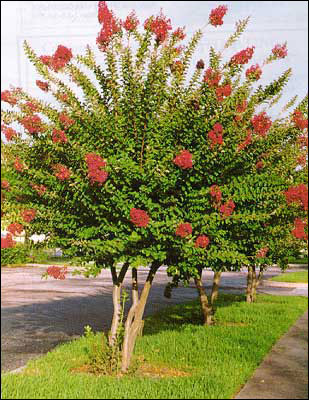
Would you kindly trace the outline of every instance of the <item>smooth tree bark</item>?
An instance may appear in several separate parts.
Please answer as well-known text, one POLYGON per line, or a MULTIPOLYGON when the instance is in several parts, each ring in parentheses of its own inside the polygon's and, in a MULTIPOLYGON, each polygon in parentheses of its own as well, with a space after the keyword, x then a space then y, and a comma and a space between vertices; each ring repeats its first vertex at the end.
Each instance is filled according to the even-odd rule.
POLYGON ((257 288, 259 285, 263 277, 264 271, 264 266, 261 266, 258 275, 257 274, 256 267, 254 266, 249 266, 248 268, 247 283, 246 296, 246 300, 248 303, 252 303, 256 301, 257 292, 257 288))
POLYGON ((213 310, 211 305, 209 301, 208 300, 207 294, 202 282, 202 268, 198 267, 198 276, 194 278, 196 287, 198 292, 202 311, 203 313, 204 321, 204 325, 212 325, 213 323, 213 310))
POLYGON ((211 305, 212 303, 212 306, 218 297, 219 291, 219 287, 222 271, 215 271, 214 274, 212 290, 211 297, 211 305))
POLYGON ((132 285, 132 290, 134 294, 132 292, 132 299, 133 299, 131 307, 129 310, 127 318, 125 324, 125 328, 123 344, 122 351, 122 363, 121 368, 122 372, 127 372, 128 368, 129 368, 131 359, 135 345, 137 336, 140 334, 143 324, 143 320, 142 320, 146 304, 152 284, 155 275, 161 263, 159 262, 153 262, 152 264, 145 283, 140 296, 138 296, 137 285, 137 273, 133 272, 133 282, 136 278, 136 285, 132 285))
POLYGON ((114 310, 113 315, 111 327, 109 335, 109 345, 112 346, 114 345, 117 339, 117 332, 119 327, 122 309, 121 302, 121 293, 123 281, 129 267, 129 263, 124 263, 120 271, 118 277, 117 274, 116 267, 111 267, 111 271, 113 283, 113 294, 112 292, 113 306, 114 310))

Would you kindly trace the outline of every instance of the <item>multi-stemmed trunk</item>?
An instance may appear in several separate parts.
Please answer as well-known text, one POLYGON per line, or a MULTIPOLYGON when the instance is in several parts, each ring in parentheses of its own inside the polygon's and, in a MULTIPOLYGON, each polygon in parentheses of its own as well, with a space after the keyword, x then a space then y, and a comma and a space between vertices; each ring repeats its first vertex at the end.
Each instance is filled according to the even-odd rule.
MULTIPOLYGON (((144 322, 143 320, 143 316, 146 304, 154 277, 160 265, 158 262, 153 262, 152 264, 140 296, 139 297, 138 290, 137 269, 132 267, 132 303, 128 313, 124 328, 124 332, 123 341, 121 347, 121 368, 122 372, 126 372, 129 368, 137 337, 142 331, 144 322)), ((122 321, 124 311, 121 302, 121 296, 123 281, 129 267, 129 263, 124 263, 117 277, 116 267, 111 268, 113 283, 113 300, 114 310, 110 333, 109 334, 109 344, 111 348, 119 345, 118 340, 119 329, 122 321)))
POLYGON ((135 345, 137 337, 141 332, 144 324, 143 317, 144 312, 146 304, 152 284, 155 274, 161 264, 157 262, 153 262, 152 264, 145 283, 140 296, 138 296, 137 277, 137 273, 133 268, 133 272, 132 279, 133 277, 132 294, 133 300, 132 305, 129 311, 125 324, 125 328, 123 344, 122 351, 122 363, 121 368, 122 372, 126 372, 128 370, 135 345))
POLYGON ((258 276, 257 275, 256 267, 254 266, 249 266, 248 268, 247 283, 246 296, 246 300, 248 303, 252 303, 256 301, 256 297, 257 289, 262 279, 264 271, 264 267, 262 265, 260 268, 258 276))
POLYGON ((214 277, 211 296, 209 301, 206 291, 203 285, 202 278, 202 268, 198 266, 198 275, 195 279, 195 283, 198 293, 204 320, 204 325, 212 325, 214 321, 213 322, 213 318, 214 310, 213 305, 218 296, 218 292, 219 284, 221 276, 221 272, 215 272, 214 277))

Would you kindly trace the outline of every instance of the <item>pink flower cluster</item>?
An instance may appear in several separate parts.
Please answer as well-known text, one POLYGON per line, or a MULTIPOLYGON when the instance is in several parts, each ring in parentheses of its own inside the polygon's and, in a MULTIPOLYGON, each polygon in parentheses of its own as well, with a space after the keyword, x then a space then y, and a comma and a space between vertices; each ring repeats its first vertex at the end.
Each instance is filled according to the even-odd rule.
POLYGON ((224 17, 226 13, 228 8, 224 5, 221 5, 211 11, 209 18, 209 23, 214 26, 216 27, 223 24, 223 17, 224 17))
POLYGON ((98 155, 94 153, 88 153, 85 157, 86 162, 88 167, 88 177, 90 180, 92 184, 97 183, 101 185, 106 181, 108 177, 108 173, 104 168, 107 164, 105 160, 104 160, 98 155))
POLYGON ((176 235, 181 237, 183 238, 187 236, 192 234, 192 227, 190 223, 183 223, 179 224, 176 230, 176 235))
POLYGON ((264 248, 259 249, 256 254, 256 257, 259 258, 264 258, 267 254, 269 250, 269 248, 268 247, 264 247, 264 248))
POLYGON ((123 28, 129 32, 131 32, 135 30, 139 24, 139 21, 136 15, 135 11, 132 11, 127 17, 125 21, 122 24, 123 28))
POLYGON ((183 169, 189 169, 193 167, 192 155, 188 150, 184 150, 180 152, 173 160, 174 164, 183 169))
POLYGON ((234 204, 233 200, 228 200, 225 204, 221 205, 220 210, 221 214, 222 212, 223 217, 227 217, 231 215, 233 212, 235 208, 235 202, 234 204))
MULTIPOLYGON (((98 10, 98 18, 99 22, 102 26, 101 30, 98 35, 96 41, 101 51, 105 51, 110 43, 113 35, 121 31, 121 22, 114 16, 113 12, 109 10, 105 1, 99 1, 98 10)), ((133 21, 131 17, 129 23, 128 21, 129 26, 132 26, 133 21)))
POLYGON ((208 137, 211 141, 211 148, 212 148, 216 145, 222 145, 223 143, 223 128, 221 124, 220 123, 216 123, 213 127, 213 129, 208 133, 208 137))
POLYGON ((20 120, 20 122, 30 134, 37 134, 42 132, 43 130, 43 126, 41 118, 37 115, 29 115, 20 120))
POLYGON ((258 64, 254 64, 256 65, 252 65, 246 72, 246 76, 248 79, 256 81, 259 80, 262 74, 262 70, 258 64))
POLYGON ((156 42, 159 44, 165 41, 165 40, 168 36, 168 31, 172 29, 171 23, 170 19, 167 19, 163 14, 161 9, 159 16, 158 14, 158 16, 154 18, 153 16, 147 19, 144 23, 144 29, 149 30, 156 35, 156 42))
POLYGON ((308 187, 304 184, 298 184, 300 185, 290 187, 287 191, 284 192, 286 198, 287 204, 296 203, 300 205, 305 209, 303 210, 308 210, 308 187))
POLYGON ((293 121, 299 129, 303 130, 307 128, 308 128, 308 119, 305 119, 303 114, 301 111, 297 110, 295 110, 293 114, 293 121))
POLYGON ((75 122, 74 120, 70 118, 70 117, 63 112, 59 114, 59 119, 61 123, 64 127, 65 129, 69 129, 75 122))
POLYGON ((252 124, 254 129, 254 132, 263 137, 267 135, 266 134, 270 128, 272 124, 272 122, 265 112, 263 112, 259 114, 254 116, 251 121, 252 124))
POLYGON ((31 184, 31 186, 38 194, 40 196, 44 195, 44 193, 45 193, 47 189, 46 186, 42 185, 43 184, 38 185, 34 184, 31 184))
POLYGON ((73 56, 72 51, 66 47, 62 45, 58 45, 58 46, 53 56, 42 55, 40 58, 41 62, 45 65, 57 72, 66 66, 70 61, 73 56))
POLYGON ((12 235, 8 233, 3 239, 1 236, 1 249, 12 248, 17 243, 12 239, 12 235))
POLYGON ((221 102, 225 99, 223 98, 230 96, 232 92, 232 88, 230 84, 229 84, 219 87, 216 88, 216 93, 217 99, 220 103, 221 102))
POLYGON ((272 50, 273 55, 277 58, 284 58, 286 57, 288 52, 287 49, 287 44, 285 43, 282 45, 278 44, 274 46, 274 48, 272 50))
POLYGON ((130 219, 133 224, 139 227, 145 227, 148 225, 150 218, 147 213, 144 210, 133 208, 130 211, 130 219))
POLYGON ((16 105, 17 101, 17 99, 11 91, 7 90, 6 90, 2 92, 1 93, 1 101, 7 102, 8 103, 13 106, 16 105))
POLYGON ((15 235, 20 234, 22 233, 24 229, 23 225, 22 225, 18 223, 14 223, 10 224, 7 228, 7 231, 11 233, 11 234, 15 236, 15 235))
POLYGON ((29 223, 30 222, 35 218, 36 214, 36 210, 34 209, 26 209, 21 212, 21 217, 22 217, 24 221, 29 223))
POLYGON ((195 242, 195 247, 198 248, 206 248, 208 245, 210 241, 208 237, 205 235, 202 235, 198 236, 195 242))
POLYGON ((13 128, 9 127, 8 127, 2 124, 1 127, 2 130, 7 140, 7 141, 11 141, 14 138, 18 136, 18 134, 13 128))
POLYGON ((25 103, 24 106, 28 109, 28 113, 30 111, 31 113, 34 112, 38 111, 38 105, 37 105, 32 102, 29 101, 25 103))
POLYGON ((305 231, 306 223, 299 218, 296 218, 294 222, 294 229, 291 231, 292 235, 298 239, 301 239, 308 240, 308 235, 305 231))
POLYGON ((50 265, 47 269, 47 274, 55 279, 63 280, 66 278, 66 274, 68 273, 67 267, 51 266, 50 265))
MULTIPOLYGON (((206 71, 205 71, 203 80, 207 83, 209 87, 216 87, 218 86, 221 79, 221 75, 219 71, 216 71, 209 67, 206 71)), ((203 69, 204 67, 204 62, 203 64, 203 69)))
POLYGON ((66 135, 64 131, 60 130, 58 130, 54 129, 52 133, 52 141, 55 143, 66 143, 68 140, 66 135))
POLYGON ((8 181, 6 180, 2 180, 1 183, 1 189, 7 190, 7 192, 10 188, 10 185, 8 181))
POLYGON ((230 64, 235 65, 240 65, 247 64, 252 57, 254 52, 255 46, 251 46, 253 47, 249 47, 237 53, 231 58, 230 63, 230 64))
POLYGON ((22 172, 23 172, 25 168, 25 166, 17 156, 14 162, 14 168, 17 170, 15 171, 22 172))
POLYGON ((222 199, 222 193, 219 186, 217 185, 212 185, 210 188, 210 195, 212 196, 216 203, 220 203, 222 199))
POLYGON ((41 80, 36 80, 36 85, 43 91, 48 92, 49 88, 49 84, 47 82, 39 81, 41 80))
POLYGON ((252 131, 250 130, 247 131, 247 136, 243 142, 239 144, 237 148, 237 152, 241 151, 247 147, 252 141, 252 131))
POLYGON ((61 164, 58 164, 54 165, 55 176, 60 180, 65 180, 69 179, 71 175, 71 171, 65 166, 61 164))

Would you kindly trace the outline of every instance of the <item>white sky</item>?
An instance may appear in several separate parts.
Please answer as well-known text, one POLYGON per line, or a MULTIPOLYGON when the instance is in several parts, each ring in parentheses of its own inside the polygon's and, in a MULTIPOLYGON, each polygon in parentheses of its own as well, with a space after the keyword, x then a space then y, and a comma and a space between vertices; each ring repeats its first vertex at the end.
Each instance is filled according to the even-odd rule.
MULTIPOLYGON (((221 4, 228 4, 228 12, 224 19, 224 25, 216 28, 208 26, 194 59, 194 64, 197 59, 204 58, 207 66, 209 46, 213 44, 216 49, 221 49, 225 41, 233 30, 236 21, 250 15, 251 19, 247 30, 239 42, 226 52, 226 58, 245 47, 255 45, 257 48, 251 64, 260 63, 269 55, 273 45, 288 41, 288 57, 264 68, 263 79, 258 83, 267 83, 291 66, 294 73, 279 106, 283 106, 293 95, 298 94, 300 99, 307 93, 308 81, 308 1, 116 1, 111 1, 107 3, 119 18, 123 18, 134 8, 141 22, 152 14, 157 14, 162 6, 164 14, 171 18, 173 28, 185 26, 188 35, 208 22, 209 11, 221 4)), ((31 65, 22 54, 22 42, 25 38, 38 54, 52 54, 59 43, 72 48, 73 53, 82 52, 86 45, 90 44, 92 48, 96 48, 95 39, 100 27, 97 20, 97 1, 1 1, 1 90, 8 89, 10 85, 21 86, 36 95, 42 96, 42 92, 36 88, 35 81, 38 77, 31 65)))

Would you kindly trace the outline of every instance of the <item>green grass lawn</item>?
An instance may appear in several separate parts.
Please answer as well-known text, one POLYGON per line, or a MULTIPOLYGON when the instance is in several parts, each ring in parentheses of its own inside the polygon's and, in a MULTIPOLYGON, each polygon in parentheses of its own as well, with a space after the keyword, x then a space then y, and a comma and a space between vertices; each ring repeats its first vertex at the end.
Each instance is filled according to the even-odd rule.
POLYGON ((298 271, 294 272, 288 273, 283 273, 280 275, 270 278, 271 281, 283 282, 300 283, 308 283, 308 271, 298 271))
MULTIPOLYGON (((2 398, 9 399, 143 399, 223 399, 232 398, 250 377, 274 344, 304 312, 308 306, 308 299, 304 297, 291 297, 260 295, 256 304, 246 304, 242 295, 221 295, 218 301, 215 326, 205 327, 201 325, 201 316, 198 302, 192 302, 168 308, 153 316, 146 319, 143 337, 139 338, 134 358, 141 360, 141 371, 148 371, 148 376, 137 371, 135 376, 114 377, 98 376, 72 371, 80 368, 87 363, 87 355, 85 349, 89 347, 89 340, 85 337, 60 346, 38 360, 29 362, 27 369, 21 374, 2 374, 2 398), (164 378, 158 371, 164 371, 164 378)), ((99 341, 101 337, 99 333, 94 338, 99 341)))

